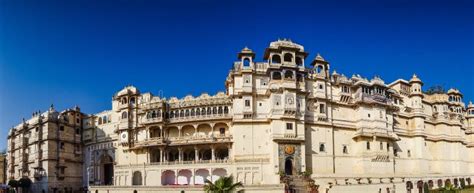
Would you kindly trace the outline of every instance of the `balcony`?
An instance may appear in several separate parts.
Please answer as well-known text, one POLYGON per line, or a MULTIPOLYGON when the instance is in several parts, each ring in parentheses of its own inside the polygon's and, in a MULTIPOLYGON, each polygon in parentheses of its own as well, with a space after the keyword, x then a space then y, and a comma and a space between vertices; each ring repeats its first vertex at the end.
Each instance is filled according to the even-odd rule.
POLYGON ((144 147, 152 146, 165 145, 166 143, 165 139, 160 137, 157 137, 153 138, 146 139, 143 141, 139 141, 135 142, 135 148, 144 147))
POLYGON ((149 124, 158 123, 163 121, 162 117, 156 117, 154 118, 146 118, 142 119, 141 123, 144 124, 149 124))
POLYGON ((225 114, 210 114, 202 115, 179 117, 174 117, 169 119, 169 122, 172 123, 186 122, 197 121, 207 120, 220 119, 229 119, 233 117, 231 115, 227 113, 228 114, 223 113, 225 114))
POLYGON ((383 95, 375 94, 370 94, 359 92, 355 94, 354 102, 357 103, 361 102, 362 103, 377 104, 386 105, 390 105, 392 104, 392 100, 383 95))
POLYGON ((229 134, 225 135, 209 136, 191 136, 177 137, 173 137, 167 138, 167 140, 170 144, 171 145, 192 144, 202 144, 217 143, 221 143, 232 142, 232 140, 233 136, 229 134))

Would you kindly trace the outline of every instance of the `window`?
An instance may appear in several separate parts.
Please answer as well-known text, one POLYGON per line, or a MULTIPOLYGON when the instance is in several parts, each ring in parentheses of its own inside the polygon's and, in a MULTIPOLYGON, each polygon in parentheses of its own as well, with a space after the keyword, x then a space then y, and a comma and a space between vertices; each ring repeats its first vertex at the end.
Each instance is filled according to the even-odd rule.
POLYGON ((219 129, 220 135, 224 135, 225 133, 225 128, 221 128, 219 129))
POLYGON ((281 73, 279 72, 273 72, 272 75, 272 79, 275 80, 281 80, 281 73))
POLYGON ((78 128, 76 128, 75 132, 76 130, 76 134, 80 134, 80 129, 78 128))
POLYGON ((284 61, 287 62, 292 62, 293 60, 293 55, 289 53, 286 53, 284 56, 284 61))
POLYGON ((98 122, 99 125, 102 124, 102 119, 103 118, 99 117, 98 122))
POLYGON ((64 131, 64 126, 60 126, 60 131, 64 131))
POLYGON ((250 100, 245 100, 245 105, 246 107, 250 107, 250 100))
POLYGON ((341 91, 344 93, 349 93, 349 89, 347 85, 346 87, 345 85, 341 87, 341 91))
POLYGON ((325 144, 324 143, 320 143, 319 150, 321 152, 325 152, 325 144))
POLYGON ((348 150, 347 145, 343 145, 343 154, 348 154, 348 150))
POLYGON ((368 115, 369 119, 371 115, 369 113, 368 115))
POLYGON ((249 67, 250 65, 250 60, 247 58, 246 57, 243 61, 243 66, 245 67, 249 67))
POLYGON ((369 150, 370 150, 370 142, 366 142, 366 149, 369 150))
POLYGON ((61 174, 65 174, 65 168, 63 167, 61 167, 60 172, 61 174))
POLYGON ((287 79, 293 79, 293 72, 288 70, 289 71, 285 71, 284 78, 287 79))
POLYGON ((274 55, 273 54, 271 63, 276 63, 277 64, 281 63, 281 59, 279 55, 274 55))
POLYGON ((130 104, 135 104, 135 97, 131 97, 130 100, 130 104))
POLYGON ((39 131, 39 127, 36 127, 35 130, 37 133, 39 131))
POLYGON ((127 119, 128 117, 128 115, 126 111, 125 111, 123 112, 122 113, 122 119, 127 119))
POLYGON ((323 85, 321 84, 319 84, 319 89, 323 89, 323 85))
POLYGON ((302 65, 303 63, 303 61, 301 57, 296 57, 296 60, 295 61, 297 65, 302 65))
POLYGON ((389 151, 390 147, 390 145, 387 141, 387 151, 389 151))
POLYGON ((394 156, 398 156, 398 150, 396 149, 394 149, 394 156))
POLYGON ((411 151, 409 149, 407 152, 407 156, 410 157, 411 157, 411 151))
POLYGON ((60 142, 60 149, 63 150, 65 149, 65 146, 64 142, 60 142))
POLYGON ((289 130, 293 130, 293 124, 291 123, 286 123, 286 129, 289 130))
POLYGON ((316 73, 318 73, 318 74, 323 72, 324 68, 322 67, 324 66, 318 65, 316 69, 316 73))
POLYGON ((324 104, 320 104, 320 108, 319 106, 320 109, 320 113, 325 113, 325 105, 324 104))
POLYGON ((383 150, 383 142, 380 142, 380 150, 383 150))

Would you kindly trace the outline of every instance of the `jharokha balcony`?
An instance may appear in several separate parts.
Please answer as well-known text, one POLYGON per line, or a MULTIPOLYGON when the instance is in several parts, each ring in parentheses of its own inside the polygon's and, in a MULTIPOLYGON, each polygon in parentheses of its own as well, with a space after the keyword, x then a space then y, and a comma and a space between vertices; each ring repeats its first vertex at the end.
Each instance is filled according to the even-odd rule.
POLYGON ((159 137, 149 138, 142 141, 136 141, 133 148, 132 149, 145 147, 158 146, 162 146, 166 145, 171 146, 178 145, 182 145, 205 144, 227 143, 231 143, 232 141, 233 136, 230 134, 221 134, 219 135, 211 135, 207 136, 207 135, 203 136, 201 135, 193 136, 171 137, 159 137))

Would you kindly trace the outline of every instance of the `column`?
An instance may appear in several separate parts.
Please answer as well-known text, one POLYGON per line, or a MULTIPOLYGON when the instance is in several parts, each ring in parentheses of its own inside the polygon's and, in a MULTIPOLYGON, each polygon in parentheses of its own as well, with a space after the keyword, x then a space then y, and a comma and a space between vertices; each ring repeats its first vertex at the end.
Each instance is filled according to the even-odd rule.
POLYGON ((190 180, 190 184, 193 185, 195 184, 195 169, 190 170, 192 171, 192 178, 190 180))
POLYGON ((214 161, 215 161, 215 147, 213 144, 211 147, 211 160, 214 161))
POLYGON ((179 130, 178 134, 179 132, 178 138, 181 138, 182 134, 182 126, 178 126, 178 132, 179 130))
POLYGON ((194 147, 195 151, 195 162, 198 162, 199 160, 199 151, 197 147, 196 146, 194 147))
POLYGON ((178 169, 175 169, 175 184, 178 184, 178 169))
POLYGON ((182 149, 180 146, 178 149, 178 161, 181 162, 182 162, 182 157, 183 159, 182 153, 182 149))
POLYGON ((163 163, 164 159, 163 156, 164 158, 164 152, 163 154, 164 148, 160 148, 160 163, 163 163))
POLYGON ((231 155, 233 155, 232 146, 231 144, 228 144, 228 160, 232 160, 233 156, 231 155))

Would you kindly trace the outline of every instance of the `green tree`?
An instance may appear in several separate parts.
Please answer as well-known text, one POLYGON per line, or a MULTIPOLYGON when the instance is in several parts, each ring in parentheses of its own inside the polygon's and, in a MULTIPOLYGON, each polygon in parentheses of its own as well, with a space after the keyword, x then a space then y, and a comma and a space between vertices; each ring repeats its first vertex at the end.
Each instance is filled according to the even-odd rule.
POLYGON ((204 190, 207 193, 229 193, 235 191, 235 190, 237 187, 241 187, 243 186, 241 182, 234 183, 232 175, 228 177, 221 177, 213 183, 211 181, 207 180, 205 181, 204 190))

